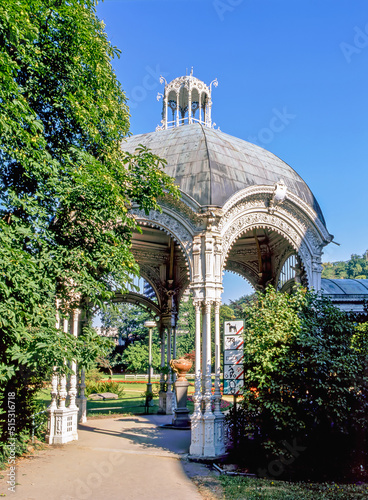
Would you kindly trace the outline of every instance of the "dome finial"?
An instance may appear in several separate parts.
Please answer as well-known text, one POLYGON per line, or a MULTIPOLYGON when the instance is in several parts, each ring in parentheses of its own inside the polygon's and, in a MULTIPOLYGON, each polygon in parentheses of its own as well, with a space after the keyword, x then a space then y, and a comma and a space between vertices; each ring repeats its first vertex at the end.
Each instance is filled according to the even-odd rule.
POLYGON ((190 75, 183 76, 175 79, 169 83, 162 77, 160 77, 160 84, 165 83, 164 94, 158 93, 158 100, 163 97, 163 105, 161 126, 157 126, 156 130, 164 130, 168 128, 181 126, 186 124, 199 123, 207 127, 212 128, 211 110, 212 106, 211 91, 212 93, 212 86, 217 87, 218 83, 216 79, 211 82, 209 86, 197 78, 193 76, 193 67, 191 67, 190 75))

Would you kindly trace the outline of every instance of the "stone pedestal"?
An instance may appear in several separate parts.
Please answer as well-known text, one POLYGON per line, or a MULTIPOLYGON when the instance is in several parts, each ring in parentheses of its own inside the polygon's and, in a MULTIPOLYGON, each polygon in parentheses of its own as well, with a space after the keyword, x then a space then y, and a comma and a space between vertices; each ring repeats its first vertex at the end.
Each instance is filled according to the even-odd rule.
POLYGON ((215 414, 214 430, 215 438, 215 455, 218 456, 224 455, 226 453, 225 438, 225 416, 222 414, 218 414, 220 415, 215 414))
POLYGON ((189 453, 191 457, 203 457, 203 441, 204 437, 203 432, 203 421, 201 411, 197 412, 194 412, 191 417, 191 443, 189 453))
POLYGON ((189 383, 187 380, 182 381, 178 379, 174 384, 176 397, 176 408, 174 412, 173 426, 178 427, 189 427, 190 425, 189 411, 187 407, 187 394, 189 383))
POLYGON ((159 407, 158 414, 166 414, 166 391, 159 390, 159 407))
POLYGON ((174 411, 174 393, 171 391, 167 391, 166 394, 166 415, 172 415, 174 411))
POLYGON ((47 437, 46 437, 48 444, 64 444, 78 439, 77 425, 78 413, 78 408, 64 408, 50 409, 47 437))
POLYGON ((204 436, 203 455, 205 457, 211 458, 216 456, 215 441, 215 417, 212 413, 208 412, 203 415, 203 432, 204 436))
POLYGON ((81 396, 76 398, 76 403, 78 407, 78 421, 81 423, 86 423, 87 421, 87 397, 85 396, 81 396))

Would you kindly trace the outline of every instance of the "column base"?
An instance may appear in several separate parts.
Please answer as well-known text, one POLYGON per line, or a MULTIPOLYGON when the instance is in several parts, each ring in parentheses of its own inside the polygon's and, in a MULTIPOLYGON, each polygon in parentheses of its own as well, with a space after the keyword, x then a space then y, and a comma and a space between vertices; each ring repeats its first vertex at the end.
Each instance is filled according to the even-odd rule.
POLYGON ((81 423, 86 423, 87 421, 87 397, 83 396, 84 397, 78 397, 76 398, 76 402, 78 409, 78 422, 81 423))
POLYGON ((224 415, 219 415, 200 413, 202 414, 194 414, 190 417, 191 423, 191 443, 189 451, 189 456, 193 458, 210 459, 226 455, 224 424, 224 415))
POLYGON ((201 412, 200 414, 193 413, 190 418, 191 422, 191 442, 189 452, 190 457, 203 457, 203 420, 201 412))
POLYGON ((171 391, 167 391, 166 394, 166 415, 172 415, 174 411, 174 393, 171 391))
POLYGON ((73 408, 58 408, 49 412, 48 433, 46 437, 48 444, 64 444, 74 440, 78 440, 77 424, 78 416, 78 407, 73 408))
POLYGON ((204 440, 203 453, 204 457, 211 458, 216 456, 215 442, 215 416, 211 413, 205 414, 203 416, 204 440))
POLYGON ((166 414, 166 391, 159 390, 159 409, 157 413, 160 414, 166 414))
POLYGON ((216 456, 220 456, 226 454, 225 435, 225 417, 222 413, 216 414, 215 412, 214 432, 215 446, 215 450, 216 456))
POLYGON ((55 432, 55 412, 57 408, 55 407, 53 408, 48 408, 48 413, 47 432, 45 438, 47 444, 52 444, 55 432))

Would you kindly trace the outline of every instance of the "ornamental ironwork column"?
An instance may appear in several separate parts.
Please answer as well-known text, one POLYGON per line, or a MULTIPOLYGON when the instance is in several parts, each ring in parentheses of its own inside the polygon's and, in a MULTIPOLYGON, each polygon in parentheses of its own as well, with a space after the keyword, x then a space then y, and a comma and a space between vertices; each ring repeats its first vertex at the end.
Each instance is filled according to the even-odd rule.
POLYGON ((172 390, 172 370, 170 367, 170 362, 172 358, 172 341, 171 343, 172 334, 171 326, 167 328, 168 341, 167 342, 167 365, 169 369, 167 377, 167 382, 166 405, 166 414, 173 415, 173 404, 174 394, 172 390))
POLYGON ((216 300, 214 304, 215 322, 215 380, 214 403, 214 414, 215 418, 214 427, 214 435, 215 455, 218 456, 225 453, 224 430, 224 416, 221 410, 221 398, 222 400, 220 384, 221 367, 220 358, 220 308, 221 302, 216 300))
POLYGON ((206 340, 206 350, 203 356, 206 360, 205 389, 204 399, 205 403, 205 411, 203 417, 204 442, 203 451, 203 455, 209 457, 215 456, 214 429, 214 425, 215 417, 211 409, 212 403, 212 388, 211 365, 211 318, 212 300, 208 299, 204 301, 204 315, 203 336, 206 340))
POLYGON ((195 392, 193 397, 194 405, 194 411, 190 418, 191 420, 191 437, 190 454, 194 456, 203 456, 203 422, 201 406, 202 398, 202 381, 201 358, 201 330, 202 308, 202 303, 199 299, 194 301, 195 313, 195 392))

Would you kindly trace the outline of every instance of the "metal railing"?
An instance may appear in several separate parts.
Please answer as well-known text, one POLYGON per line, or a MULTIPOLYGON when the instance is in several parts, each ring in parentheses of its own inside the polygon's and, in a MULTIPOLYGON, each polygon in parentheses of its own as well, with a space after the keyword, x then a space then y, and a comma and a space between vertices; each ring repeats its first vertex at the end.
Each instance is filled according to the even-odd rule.
MULTIPOLYGON (((141 379, 148 380, 148 374, 127 374, 121 376, 124 377, 124 380, 139 380, 141 379)), ((151 376, 151 379, 154 379, 159 380, 160 378, 160 374, 155 374, 151 376)))
MULTIPOLYGON (((143 379, 144 380, 148 380, 148 375, 140 374, 125 374, 127 375, 122 375, 122 379, 126 381, 133 380, 139 380, 143 379)), ((155 374, 151 376, 152 381, 153 380, 160 380, 160 374, 155 374)), ((187 379, 195 379, 195 374, 186 374, 187 379)), ((214 373, 213 376, 214 378, 214 373)))
POLYGON ((185 125, 186 124, 199 123, 208 127, 210 126, 209 120, 194 118, 193 115, 189 121, 189 116, 185 116, 187 117, 172 120, 168 121, 167 122, 167 128, 173 128, 179 126, 185 125))

